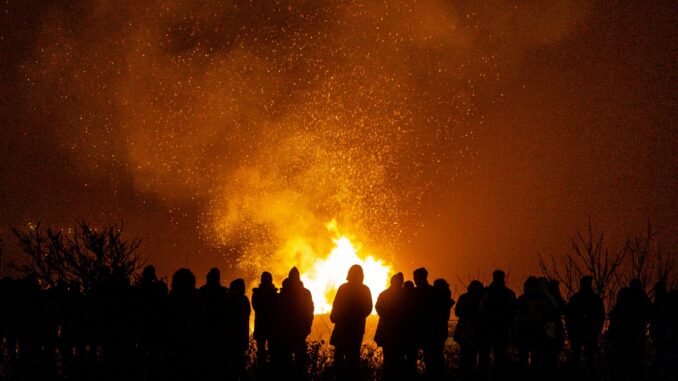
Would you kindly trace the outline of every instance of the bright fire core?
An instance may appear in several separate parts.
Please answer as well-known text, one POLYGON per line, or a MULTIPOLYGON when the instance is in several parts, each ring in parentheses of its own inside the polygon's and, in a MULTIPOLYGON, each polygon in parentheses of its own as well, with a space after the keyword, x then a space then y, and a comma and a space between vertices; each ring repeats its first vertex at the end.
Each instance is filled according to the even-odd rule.
POLYGON ((389 276, 392 272, 392 267, 387 263, 370 255, 362 256, 358 254, 361 246, 355 246, 345 235, 332 240, 336 245, 325 259, 316 259, 311 268, 307 269, 302 276, 303 285, 311 291, 315 307, 314 314, 325 314, 330 312, 335 294, 340 285, 346 282, 346 276, 350 267, 355 264, 361 265, 364 272, 364 284, 369 286, 374 303, 377 297, 388 285, 389 276))

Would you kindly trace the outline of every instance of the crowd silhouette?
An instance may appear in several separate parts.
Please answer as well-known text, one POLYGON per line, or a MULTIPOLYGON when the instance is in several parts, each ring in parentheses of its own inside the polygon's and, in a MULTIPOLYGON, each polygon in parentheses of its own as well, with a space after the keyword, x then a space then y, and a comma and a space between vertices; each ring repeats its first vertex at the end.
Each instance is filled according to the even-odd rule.
MULTIPOLYGON (((2 379, 219 380, 270 379, 301 380, 310 378, 308 340, 314 318, 312 294, 304 286, 297 268, 293 267, 278 290, 269 271, 263 273, 249 300, 245 280, 236 279, 224 287, 218 268, 208 271, 204 285, 197 289, 195 275, 184 267, 173 274, 170 287, 156 275, 154 266, 146 266, 135 286, 115 274, 86 294, 78 284, 59 283, 45 290, 32 276, 21 279, 4 278, 0 281, 2 357, 2 379), (254 313, 253 333, 250 339, 250 316, 254 313)), ((415 269, 411 282, 401 272, 392 276, 388 288, 376 296, 375 308, 379 318, 374 340, 383 351, 382 380, 500 379, 518 378, 558 379, 561 368, 580 378, 598 379, 602 370, 613 379, 637 380, 647 376, 648 356, 652 353, 653 379, 676 379, 678 365, 678 290, 669 290, 663 282, 655 284, 652 301, 637 278, 620 290, 607 318, 603 301, 594 291, 592 276, 582 276, 579 290, 566 301, 556 280, 530 276, 525 280, 520 297, 507 287, 505 273, 499 269, 492 274, 492 282, 486 286, 473 279, 455 304, 448 282, 439 278, 430 284, 426 268, 415 269), (451 338, 459 345, 458 372, 450 371, 449 324, 452 308, 458 319, 451 338)), ((365 284, 362 267, 354 265, 337 291, 329 318, 334 325, 329 343, 333 348, 333 378, 340 380, 361 379, 361 352, 367 319, 373 309, 373 295, 365 284)))

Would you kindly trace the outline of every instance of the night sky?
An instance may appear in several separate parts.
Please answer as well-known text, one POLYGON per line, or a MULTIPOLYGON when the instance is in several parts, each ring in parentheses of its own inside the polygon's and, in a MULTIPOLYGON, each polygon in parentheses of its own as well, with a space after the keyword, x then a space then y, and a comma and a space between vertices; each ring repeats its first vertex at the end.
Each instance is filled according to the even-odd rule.
POLYGON ((0 5, 0 236, 4 239, 3 276, 20 257, 10 227, 40 220, 50 226, 67 227, 82 219, 98 225, 123 220, 129 236, 143 236, 142 253, 166 276, 182 265, 192 268, 200 279, 212 265, 227 271, 227 277, 295 263, 286 245, 300 240, 325 253, 328 239, 324 224, 333 219, 367 249, 408 273, 417 266, 428 266, 433 277, 446 277, 452 282, 478 275, 485 281, 496 266, 508 270, 512 285, 521 285, 523 276, 538 272, 537 252, 558 254, 569 250, 569 238, 591 218, 595 228, 606 231, 611 250, 621 249, 624 238, 642 233, 648 218, 661 232, 662 249, 675 253, 678 248, 678 140, 676 81, 678 7, 674 1, 584 2, 552 1, 116 1, 7 1, 0 5))

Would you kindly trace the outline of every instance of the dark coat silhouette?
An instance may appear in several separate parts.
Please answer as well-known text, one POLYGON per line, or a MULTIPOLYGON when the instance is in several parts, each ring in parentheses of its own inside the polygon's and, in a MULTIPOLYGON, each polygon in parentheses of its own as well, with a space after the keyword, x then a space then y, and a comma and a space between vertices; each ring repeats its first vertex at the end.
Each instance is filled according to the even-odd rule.
POLYGON ((431 336, 430 341, 424 346, 424 351, 426 366, 426 373, 429 379, 442 379, 444 376, 444 353, 445 343, 449 335, 449 329, 448 324, 452 308, 455 302, 452 298, 449 285, 444 279, 436 279, 433 285, 433 299, 431 327, 431 336))
POLYGON ((245 283, 243 279, 237 279, 231 282, 228 296, 229 306, 228 311, 230 315, 229 323, 231 324, 230 331, 229 340, 235 351, 242 352, 246 351, 249 345, 249 324, 251 309, 249 300, 245 294, 245 283))
POLYGON ((522 367, 526 369, 531 367, 539 371, 543 371, 545 364, 545 354, 547 347, 547 324, 551 319, 551 305, 547 293, 547 282, 545 277, 541 283, 536 277, 530 276, 526 281, 524 285, 524 293, 517 299, 516 306, 516 324, 515 337, 519 347, 519 359, 522 367))
POLYGON ((389 380, 399 379, 402 375, 402 371, 404 370, 405 350, 403 341, 404 317, 403 291, 402 287, 404 280, 402 273, 396 273, 391 279, 390 287, 381 293, 377 299, 375 308, 379 316, 379 320, 374 338, 376 343, 383 348, 383 361, 384 379, 389 380))
POLYGON ((413 281, 407 281, 403 283, 402 308, 403 320, 402 339, 404 350, 405 359, 404 368, 405 366, 403 379, 410 380, 415 379, 417 372, 417 364, 419 344, 419 340, 417 336, 418 329, 417 324, 417 294, 413 281))
POLYGON ((278 320, 273 342, 274 350, 273 354, 274 360, 283 371, 282 376, 288 379, 298 379, 304 375, 307 355, 306 350, 306 338, 310 333, 314 315, 313 316, 314 307, 310 291, 303 286, 298 269, 295 267, 290 270, 288 277, 283 282, 279 297, 278 320))
POLYGON ((166 284, 158 279, 153 266, 146 266, 143 271, 141 280, 134 290, 135 296, 135 311, 138 315, 134 321, 136 325, 136 332, 138 348, 136 356, 141 359, 146 358, 146 364, 142 363, 138 366, 145 367, 147 374, 153 378, 158 377, 165 361, 164 354, 167 348, 168 310, 168 289, 166 284))
POLYGON ((428 282, 427 278, 428 274, 427 270, 422 267, 414 271, 414 282, 416 286, 415 290, 416 298, 416 319, 417 335, 419 347, 423 349, 432 345, 436 340, 435 333, 435 301, 436 295, 433 286, 428 282))
POLYGON ((374 339, 379 346, 386 347, 402 347, 401 340, 403 325, 403 300, 402 302, 403 293, 402 286, 404 282, 403 273, 397 273, 391 279, 390 287, 383 291, 378 297, 375 306, 376 311, 379 316, 379 319, 374 339))
POLYGON ((273 335, 278 303, 278 290, 274 285, 269 273, 265 272, 261 277, 261 282, 258 287, 253 289, 252 296, 252 306, 255 312, 254 330, 253 335, 255 340, 269 340, 273 335))
POLYGON ((348 282, 340 286, 334 300, 330 319, 335 325, 329 343, 335 347, 335 365, 340 379, 351 379, 355 377, 359 359, 361 345, 365 329, 365 322, 372 310, 372 301, 370 289, 362 283, 364 278, 362 269, 359 265, 355 265, 350 268, 347 278, 348 282))
POLYGON ((481 328, 478 336, 481 341, 480 359, 479 362, 481 368, 486 369, 489 367, 490 352, 494 354, 494 367, 499 370, 505 369, 507 360, 506 352, 509 341, 511 330, 514 320, 516 297, 514 292, 505 286, 505 276, 504 272, 500 270, 496 270, 493 274, 493 281, 486 289, 483 297, 481 301, 481 328))
POLYGON ((459 319, 455 328, 454 339, 460 346, 460 376, 464 379, 474 379, 476 375, 479 344, 477 333, 480 323, 480 304, 483 293, 483 286, 481 282, 477 280, 472 280, 467 288, 467 292, 459 297, 455 310, 455 314, 459 319))
POLYGON ((592 277, 586 276, 580 280, 580 289, 570 299, 566 306, 565 313, 565 317, 569 340, 572 352, 570 358, 570 363, 579 364, 581 355, 583 348, 587 361, 587 368, 591 368, 593 365, 594 356, 597 349, 598 340, 605 320, 605 311, 603 301, 594 291, 592 287, 592 277))
POLYGON ((656 353, 656 363, 658 372, 661 378, 668 380, 676 379, 678 376, 678 290, 668 291, 664 282, 658 282, 653 289, 655 293, 650 324, 650 334, 656 353))
POLYGON ((204 328, 205 332, 205 336, 209 342, 219 345, 223 343, 227 338, 228 328, 227 323, 229 316, 229 301, 228 288, 221 286, 219 270, 213 267, 208 274, 206 284, 201 287, 199 291, 205 311, 204 328))
POLYGON ((304 287, 303 282, 301 282, 298 270, 294 267, 290 272, 289 276, 283 282, 279 298, 279 324, 278 335, 284 347, 293 347, 305 342, 306 337, 310 334, 314 315, 313 316, 314 307, 312 297, 310 291, 304 287))
POLYGON ((557 369, 559 358, 564 346, 565 338, 565 333, 563 317, 566 309, 566 303, 560 292, 559 281, 553 279, 548 282, 548 290, 547 295, 549 299, 551 309, 547 323, 546 329, 547 333, 547 347, 545 357, 547 371, 552 373, 557 369))
POLYGON ((170 344, 171 358, 169 363, 171 375, 177 379, 192 378, 197 372, 197 364, 199 349, 199 340, 203 324, 203 306, 198 292, 195 288, 195 277, 190 270, 183 268, 173 274, 171 289, 169 296, 169 305, 170 311, 168 331, 170 344))
POLYGON ((277 289, 272 282, 272 277, 270 273, 264 272, 261 276, 261 282, 259 287, 253 289, 252 296, 252 307, 255 312, 254 328, 253 337, 257 343, 257 359, 262 367, 267 360, 267 353, 271 349, 272 343, 278 311, 279 297, 277 289))
POLYGON ((661 327, 657 327, 656 334, 662 333, 662 338, 657 340, 655 344, 657 352, 657 363, 660 375, 664 380, 675 380, 678 376, 678 290, 672 289, 659 301, 654 303, 661 303, 655 311, 655 317, 653 322, 661 324, 661 327))
POLYGON ((362 341, 365 330, 365 322, 372 310, 372 300, 369 288, 362 283, 363 280, 362 269, 358 272, 355 267, 352 267, 347 278, 348 282, 339 287, 333 305, 330 317, 331 322, 335 324, 331 337, 330 344, 341 347, 359 347, 362 341))
POLYGON ((249 300, 245 294, 246 288, 245 283, 243 279, 235 279, 230 284, 228 295, 228 311, 230 315, 227 346, 228 350, 228 366, 232 379, 242 379, 245 373, 246 359, 246 352, 249 346, 249 323, 251 310, 249 300))
POLYGON ((206 283, 199 290, 204 308, 204 314, 202 332, 202 347, 203 367, 205 373, 209 379, 220 379, 226 377, 227 373, 227 368, 224 360, 228 357, 229 326, 230 318, 228 289, 220 284, 220 273, 218 269, 212 268, 208 273, 206 279, 206 283))
POLYGON ((451 310, 455 303, 453 299, 449 285, 444 279, 436 279, 433 284, 434 290, 434 294, 433 319, 432 323, 433 327, 433 338, 437 345, 441 347, 443 346, 449 335, 449 328, 448 324, 451 314, 451 310))
POLYGON ((651 311, 651 302, 642 287, 641 282, 637 279, 633 279, 628 287, 621 289, 617 296, 617 301, 610 313, 610 323, 608 333, 610 349, 610 363, 613 376, 624 379, 635 379, 641 376, 645 360, 645 338, 651 311))
POLYGON ((467 288, 467 293, 462 294, 459 299, 455 309, 455 314, 459 319, 455 328, 454 340, 461 344, 478 344, 477 332, 480 321, 480 304, 483 291, 483 285, 479 280, 473 280, 467 288))

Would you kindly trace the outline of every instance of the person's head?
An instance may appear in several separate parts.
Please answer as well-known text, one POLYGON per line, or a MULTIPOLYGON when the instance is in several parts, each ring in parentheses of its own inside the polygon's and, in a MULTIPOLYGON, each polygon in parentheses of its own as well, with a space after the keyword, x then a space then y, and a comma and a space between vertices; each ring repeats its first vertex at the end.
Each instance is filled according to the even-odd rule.
POLYGON ((261 275, 260 279, 260 283, 263 285, 272 285, 272 281, 273 281, 271 273, 267 271, 264 271, 261 275))
POLYGON ((555 279, 550 279, 548 285, 548 290, 550 294, 556 296, 560 295, 560 288, 559 281, 555 279))
POLYGON ((524 284, 524 293, 526 294, 534 292, 539 290, 539 282, 537 278, 533 276, 529 276, 526 280, 524 284))
POLYGON ((414 283, 411 281, 409 280, 404 282, 403 287, 404 290, 413 290, 414 288, 414 283))
POLYGON ((391 277, 390 283, 391 287, 400 288, 403 286, 404 280, 404 276, 402 272, 398 272, 391 277))
POLYGON ((300 280, 300 274, 299 270, 295 267, 293 267, 289 272, 288 277, 289 279, 296 280, 300 280))
POLYGON ((196 281, 194 274, 189 269, 185 268, 181 268, 173 274, 172 281, 172 290, 189 289, 194 289, 196 281))
POLYGON ((361 266, 356 264, 356 265, 351 266, 351 267, 348 272, 346 280, 351 283, 362 283, 364 279, 364 275, 363 270, 361 266))
POLYGON ((449 284, 445 279, 439 278, 441 279, 437 279, 433 282, 433 286, 437 288, 445 289, 449 289, 449 284))
POLYGON ((656 297, 661 297, 666 296, 668 292, 666 284, 664 281, 657 281, 653 288, 654 293, 656 297))
POLYGON ((498 269, 494 271, 492 276, 493 280, 493 283, 500 285, 504 285, 505 283, 505 275, 504 271, 498 269))
POLYGON ((417 287, 428 284, 428 280, 427 279, 428 275, 428 271, 424 268, 423 267, 415 270, 413 274, 414 282, 417 287))
POLYGON ((218 268, 211 268, 207 274, 206 276, 206 280, 207 284, 212 285, 219 285, 220 283, 220 272, 218 268))
POLYGON ((472 280, 468 286, 467 288, 467 292, 472 295, 477 295, 483 291, 483 283, 478 280, 472 280))
POLYGON ((583 290, 592 290, 593 279, 592 276, 583 276, 580 280, 580 289, 583 290))
POLYGON ((630 281, 629 287, 632 289, 638 290, 642 290, 642 283, 639 278, 635 278, 630 281))
POLYGON ((152 265, 149 265, 145 266, 142 272, 142 282, 153 282, 157 281, 156 268, 152 265))
POLYGON ((233 280, 230 284, 230 288, 229 292, 234 295, 244 295, 246 286, 245 285, 245 281, 241 278, 240 278, 233 280))

